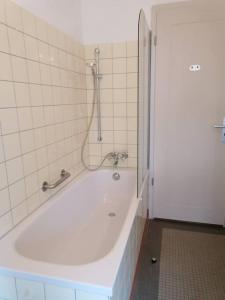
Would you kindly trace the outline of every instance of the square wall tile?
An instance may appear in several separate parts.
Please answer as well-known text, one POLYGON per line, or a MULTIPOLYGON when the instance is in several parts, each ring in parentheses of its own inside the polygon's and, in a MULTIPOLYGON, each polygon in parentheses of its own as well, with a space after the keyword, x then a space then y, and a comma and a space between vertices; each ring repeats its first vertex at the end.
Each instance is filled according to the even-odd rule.
POLYGON ((114 131, 114 143, 117 144, 127 144, 127 133, 128 132, 124 131, 120 130, 122 131, 114 131))
POLYGON ((110 103, 108 104, 109 103, 105 104, 105 103, 101 105, 101 112, 103 117, 112 117, 113 115, 113 104, 110 103))
POLYGON ((76 300, 107 300, 110 299, 106 296, 100 295, 89 293, 82 291, 78 291, 80 290, 76 291, 76 300))
POLYGON ((28 130, 32 128, 33 127, 32 112, 30 107, 25 107, 27 108, 19 108, 18 110, 19 126, 19 127, 21 131, 26 130, 28 130))
POLYGON ((120 117, 122 118, 115 117, 114 120, 114 130, 116 131, 123 130, 127 130, 127 122, 126 118, 120 117))
POLYGON ((13 77, 14 81, 19 82, 28 82, 27 70, 26 65, 26 61, 25 59, 13 56, 12 55, 12 59, 13 77))
POLYGON ((127 122, 128 130, 133 131, 135 131, 137 128, 137 118, 129 117, 128 119, 127 117, 127 122))
POLYGON ((0 22, 5 23, 5 0, 0 0, 0 22))
MULTIPOLYGON (((2 236, 8 232, 12 227, 13 225, 12 221, 12 217, 11 212, 8 213, 4 215, 5 216, 0 217, 0 236, 2 236)), ((1 281, 1 278, 0 281, 0 297, 3 296, 2 300, 3 299, 10 299, 14 300, 14 299, 18 300, 15 298, 13 298, 14 292, 13 287, 9 288, 9 286, 1 281), (5 298, 6 294, 8 298, 5 298), (3 287, 4 285, 4 289, 3 287), (8 291, 8 295, 7 293, 8 291)))
POLYGON ((128 57, 127 60, 127 72, 130 73, 130 72, 137 73, 138 71, 138 61, 137 57, 128 57))
POLYGON ((11 67, 10 56, 7 54, 0 52, 0 66, 1 64, 0 73, 0 80, 6 80, 11 81, 12 79, 12 71, 11 67))
POLYGON ((126 117, 127 113, 127 107, 126 103, 115 103, 114 106, 114 116, 117 117, 126 117))
POLYGON ((21 132, 20 133, 21 148, 22 154, 24 154, 28 152, 33 151, 35 149, 35 145, 34 134, 33 130, 29 130, 21 132))
POLYGON ((21 157, 19 157, 12 160, 6 162, 6 166, 8 178, 9 184, 11 184, 15 182, 23 177, 23 166, 21 157))
POLYGON ((113 74, 113 88, 126 88, 126 74, 113 74))
POLYGON ((71 289, 63 288, 51 285, 46 285, 45 290, 46 296, 46 300, 75 300, 75 291, 71 289))
POLYGON ((23 156, 23 160, 24 174, 26 176, 36 171, 37 169, 36 157, 36 153, 35 152, 31 152, 29 153, 28 153, 23 156))
POLYGON ((26 202, 24 202, 20 204, 16 207, 12 209, 12 213, 13 223, 14 227, 16 225, 24 219, 28 214, 28 212, 26 202))
POLYGON ((14 94, 13 82, 0 81, 0 96, 1 102, 0 107, 3 108, 15 107, 16 105, 14 94))
POLYGON ((30 299, 35 300, 45 300, 44 290, 44 286, 42 283, 31 281, 24 280, 20 279, 16 279, 16 283, 18 298, 18 300, 26 300, 30 299))
POLYGON ((12 1, 5 1, 6 7, 6 19, 7 25, 8 25, 21 31, 22 31, 23 28, 22 23, 22 16, 21 7, 17 5, 12 1))
POLYGON ((21 203, 26 199, 26 196, 25 183, 23 178, 22 180, 18 181, 15 183, 9 186, 9 190, 10 196, 11 207, 13 208, 17 206, 21 203))
POLYGON ((38 43, 36 39, 27 35, 25 35, 25 42, 26 56, 29 60, 30 59, 38 61, 39 59, 38 43))
POLYGON ((0 41, 1 39, 0 47, 0 51, 8 53, 9 51, 8 35, 7 31, 7 27, 5 25, 1 24, 0 25, 0 41))
POLYGON ((57 31, 53 26, 49 25, 48 25, 47 29, 48 33, 48 40, 49 44, 56 46, 57 42, 57 31))
POLYGON ((113 44, 113 55, 114 59, 116 57, 126 57, 126 44, 125 42, 123 43, 117 43, 113 44))
POLYGON ((112 88, 113 84, 113 78, 111 74, 105 74, 102 79, 100 85, 102 89, 112 88))
POLYGON ((38 45, 39 55, 40 62, 48 64, 50 64, 50 57, 49 48, 48 44, 39 41, 38 45))
POLYGON ((23 31, 27 34, 35 37, 37 36, 36 23, 36 17, 31 13, 28 10, 22 9, 22 15, 23 31))
POLYGON ((113 100, 114 104, 116 102, 126 102, 126 89, 122 89, 116 88, 118 89, 113 89, 113 100))
MULTIPOLYGON (((113 63, 112 59, 104 59, 100 60, 100 66, 101 74, 111 74, 113 69, 113 63)), ((89 69, 90 71, 90 68, 89 69)))
POLYGON ((44 64, 40 64, 40 68, 41 82, 42 84, 51 85, 52 81, 51 83, 51 77, 50 68, 49 66, 44 64))
POLYGON ((37 193, 33 195, 27 199, 28 213, 31 213, 39 207, 41 203, 40 198, 39 192, 37 192, 37 193))
POLYGON ((127 87, 130 88, 136 88, 137 86, 137 82, 138 84, 137 80, 138 79, 137 77, 137 73, 128 73, 127 76, 127 87))
POLYGON ((39 184, 38 186, 38 181, 37 172, 34 173, 30 175, 25 178, 26 189, 26 193, 29 198, 32 194, 33 194, 37 192, 40 188, 39 184))
POLYGON ((100 50, 100 58, 105 59, 107 59, 108 57, 108 59, 113 57, 113 48, 111 43, 103 43, 105 44, 101 44, 97 46, 100 50))
POLYGON ((47 31, 48 24, 43 20, 38 18, 36 18, 36 24, 37 36, 41 41, 48 42, 48 38, 47 31))
POLYGON ((127 43, 127 57, 137 57, 138 55, 138 42, 136 41, 130 41, 128 42, 127 43))
POLYGON ((44 111, 43 107, 32 107, 32 112, 33 124, 34 128, 41 127, 45 125, 44 112, 44 111))
POLYGON ((9 160, 18 156, 21 154, 20 141, 18 132, 14 134, 10 134, 10 135, 3 136, 3 140, 5 152, 5 159, 8 160, 9 160))
POLYGON ((29 86, 28 84, 20 83, 14 83, 15 92, 16 104, 18 107, 22 107, 29 106, 30 104, 29 86))
POLYGON ((1 164, 4 160, 5 162, 5 157, 3 145, 2 136, 0 136, 0 162, 1 164))
POLYGON ((10 300, 17 300, 16 291, 15 279, 11 277, 4 276, 0 276, 0 298, 10 300))
POLYGON ((9 211, 11 207, 10 208, 10 204, 8 188, 5 189, 1 190, 0 191, 0 217, 9 211))
POLYGON ((34 84, 30 84, 30 101, 32 106, 41 106, 43 103, 42 89, 41 85, 34 84))
POLYGON ((113 73, 126 73, 127 71, 127 65, 126 58, 116 58, 114 59, 113 60, 113 73))
POLYGON ((32 83, 40 84, 41 83, 40 72, 39 63, 32 61, 27 61, 28 72, 29 82, 32 83))
POLYGON ((34 130, 34 131, 35 147, 38 148, 40 148, 46 145, 46 135, 45 128, 38 128, 34 130))
POLYGON ((137 117, 137 103, 127 103, 127 116, 130 117, 137 117))
POLYGON ((136 145, 137 143, 137 132, 135 131, 128 131, 128 136, 127 134, 128 140, 128 144, 132 145, 136 145))
POLYGON ((11 54, 23 57, 25 57, 26 54, 25 49, 24 41, 24 37, 23 33, 20 32, 14 29, 10 28, 8 28, 9 43, 10 47, 10 52, 11 54))
POLYGON ((127 91, 127 102, 137 102, 138 95, 137 94, 137 88, 128 88, 127 91))
POLYGON ((52 90, 51 86, 43 85, 42 84, 42 89, 43 101, 43 105, 53 105, 53 99, 52 90))
POLYGON ((2 189, 6 187, 7 185, 7 178, 6 167, 5 163, 1 163, 0 166, 0 189, 2 189))
POLYGON ((2 132, 3 136, 5 134, 9 134, 18 131, 18 124, 17 113, 16 109, 12 108, 7 108, 9 109, 0 109, 0 119, 2 132))
MULTIPOLYGON (((111 89, 101 89, 100 91, 101 103, 112 103, 113 101, 113 90, 111 89)), ((92 104, 93 96, 93 91, 88 91, 86 92, 90 92, 89 95, 88 102, 91 102, 92 104)))

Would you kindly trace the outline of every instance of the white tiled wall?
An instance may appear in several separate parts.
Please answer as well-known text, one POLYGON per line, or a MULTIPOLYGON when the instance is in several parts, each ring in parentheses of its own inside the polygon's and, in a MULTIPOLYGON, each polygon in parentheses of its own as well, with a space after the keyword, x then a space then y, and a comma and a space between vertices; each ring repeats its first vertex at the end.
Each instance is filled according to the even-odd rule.
POLYGON ((93 294, 82 291, 45 284, 41 282, 31 281, 18 279, 6 276, 0 276, 0 300, 109 300, 109 297, 96 294, 93 294))
MULTIPOLYGON (((129 156, 128 160, 119 165, 126 167, 136 167, 137 147, 137 70, 138 66, 137 61, 137 42, 135 41, 121 43, 109 44, 89 45, 85 46, 85 57, 87 62, 93 61, 94 57, 94 50, 97 46, 100 50, 100 71, 102 78, 100 82, 101 92, 101 108, 103 137, 103 141, 100 143, 97 142, 97 126, 96 113, 89 138, 90 163, 93 165, 98 165, 100 160, 109 152, 114 151, 128 151, 129 156)), ((87 91, 88 113, 90 117, 93 98, 93 79, 90 68, 86 66, 87 82, 87 91)), ((112 163, 105 162, 107 165, 112 163)))
POLYGON ((69 170, 75 177, 82 169, 80 158, 80 149, 87 123, 87 112, 84 51, 83 46, 67 35, 57 30, 40 19, 8 0, 0 0, 0 118, 0 237, 43 203, 52 193, 42 193, 40 187, 44 180, 52 181, 58 178, 62 168, 69 170))

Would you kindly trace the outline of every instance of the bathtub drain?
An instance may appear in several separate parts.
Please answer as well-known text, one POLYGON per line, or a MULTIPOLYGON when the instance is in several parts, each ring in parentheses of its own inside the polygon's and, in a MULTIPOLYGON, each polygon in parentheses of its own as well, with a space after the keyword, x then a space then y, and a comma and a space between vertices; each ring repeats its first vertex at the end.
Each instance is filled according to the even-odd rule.
POLYGON ((113 212, 111 212, 107 215, 110 217, 115 217, 117 215, 113 212))

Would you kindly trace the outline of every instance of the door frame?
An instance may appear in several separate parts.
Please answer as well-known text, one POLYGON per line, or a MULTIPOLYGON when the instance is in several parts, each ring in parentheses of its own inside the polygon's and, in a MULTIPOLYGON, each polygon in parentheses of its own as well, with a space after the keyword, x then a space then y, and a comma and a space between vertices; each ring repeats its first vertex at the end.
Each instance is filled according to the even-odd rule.
MULTIPOLYGON (((150 143, 149 147, 150 151, 150 159, 149 182, 149 218, 154 220, 154 209, 155 195, 154 186, 155 164, 155 112, 156 90, 156 77, 157 67, 156 63, 157 43, 157 18, 158 12, 165 8, 165 9, 169 8, 186 7, 195 6, 196 4, 188 0, 184 0, 184 2, 161 4, 152 6, 151 11, 151 27, 152 37, 151 46, 152 44, 151 53, 151 84, 150 105, 151 109, 150 114, 150 143)), ((223 225, 225 229, 225 219, 223 225)), ((225 213, 225 206, 224 211, 225 213)))

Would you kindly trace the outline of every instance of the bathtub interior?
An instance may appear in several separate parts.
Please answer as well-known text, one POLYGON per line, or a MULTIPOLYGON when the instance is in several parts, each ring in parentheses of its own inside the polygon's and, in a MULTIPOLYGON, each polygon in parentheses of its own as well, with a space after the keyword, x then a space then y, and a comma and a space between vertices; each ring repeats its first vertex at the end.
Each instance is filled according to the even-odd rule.
POLYGON ((111 251, 117 240, 122 227, 132 198, 135 194, 136 182, 136 175, 135 171, 120 171, 121 179, 115 182, 112 177, 113 171, 103 170, 88 175, 76 185, 71 185, 66 191, 61 193, 54 201, 54 203, 21 234, 16 241, 15 246, 16 250, 19 254, 32 260, 39 261, 61 265, 81 265, 91 263, 104 257, 111 251))

